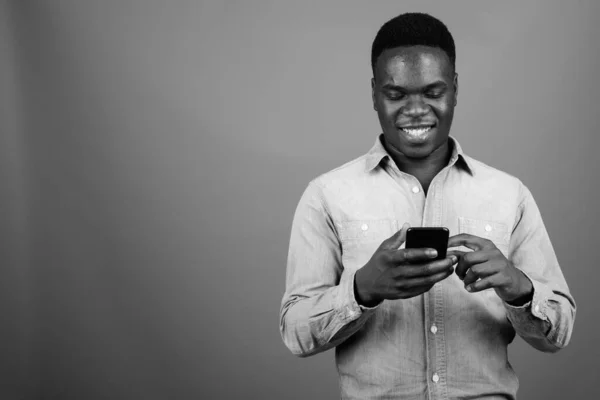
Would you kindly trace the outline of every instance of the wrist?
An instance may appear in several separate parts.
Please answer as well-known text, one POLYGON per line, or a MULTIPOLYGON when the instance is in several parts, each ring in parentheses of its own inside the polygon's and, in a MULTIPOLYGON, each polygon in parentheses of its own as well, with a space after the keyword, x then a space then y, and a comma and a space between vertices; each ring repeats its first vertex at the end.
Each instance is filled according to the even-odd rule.
POLYGON ((522 306, 533 300, 533 294, 534 290, 533 285, 529 278, 523 273, 521 272, 522 279, 520 287, 521 288, 518 295, 513 299, 506 302, 512 306, 522 306))
POLYGON ((381 302, 381 300, 375 298, 375 296, 369 292, 366 288, 364 282, 360 279, 362 275, 360 269, 355 273, 353 286, 354 290, 354 296, 357 303, 361 306, 370 308, 375 306, 381 302))

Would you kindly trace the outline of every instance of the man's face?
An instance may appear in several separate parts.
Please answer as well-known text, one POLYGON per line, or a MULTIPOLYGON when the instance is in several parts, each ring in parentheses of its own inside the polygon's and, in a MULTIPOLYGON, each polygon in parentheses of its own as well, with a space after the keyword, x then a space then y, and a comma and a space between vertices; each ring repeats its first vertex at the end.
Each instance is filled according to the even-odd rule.
POLYGON ((389 49, 383 52, 377 60, 372 86, 373 103, 378 115, 387 146, 393 151, 397 151, 409 158, 420 159, 426 158, 447 142, 457 98, 457 78, 449 58, 442 49, 425 46, 412 46, 389 49))

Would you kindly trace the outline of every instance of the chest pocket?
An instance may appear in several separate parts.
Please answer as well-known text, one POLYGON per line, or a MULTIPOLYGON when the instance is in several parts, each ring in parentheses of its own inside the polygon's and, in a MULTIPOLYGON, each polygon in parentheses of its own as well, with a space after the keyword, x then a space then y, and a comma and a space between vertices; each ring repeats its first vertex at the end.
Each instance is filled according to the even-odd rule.
POLYGON ((499 222, 488 220, 459 217, 459 233, 466 233, 491 240, 502 253, 506 256, 508 256, 508 252, 510 237, 510 233, 507 224, 499 222))
POLYGON ((394 220, 355 220, 342 222, 339 226, 338 231, 342 249, 342 262, 345 269, 357 269, 363 266, 371 257, 382 242, 396 232, 398 223, 394 220))

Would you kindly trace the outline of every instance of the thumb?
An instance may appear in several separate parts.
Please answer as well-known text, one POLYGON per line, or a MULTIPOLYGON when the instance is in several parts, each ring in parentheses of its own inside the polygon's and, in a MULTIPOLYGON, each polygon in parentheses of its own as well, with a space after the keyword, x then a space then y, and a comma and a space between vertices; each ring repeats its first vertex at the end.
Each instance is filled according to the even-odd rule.
POLYGON ((390 237, 383 242, 383 248, 391 250, 396 250, 405 242, 406 238, 406 233, 411 224, 405 223, 404 224, 401 229, 395 233, 390 237))

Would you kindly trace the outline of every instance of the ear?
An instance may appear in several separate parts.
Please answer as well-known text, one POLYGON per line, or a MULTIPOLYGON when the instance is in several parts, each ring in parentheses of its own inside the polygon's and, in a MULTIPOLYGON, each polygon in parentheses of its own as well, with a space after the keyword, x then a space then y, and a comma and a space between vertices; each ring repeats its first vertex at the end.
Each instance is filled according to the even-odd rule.
POLYGON ((371 78, 372 97, 372 101, 374 110, 377 111, 376 101, 375 92, 375 79, 373 78, 371 78))
POLYGON ((453 82, 455 90, 454 97, 454 106, 458 105, 457 104, 458 88, 458 75, 459 74, 455 73, 453 82))

